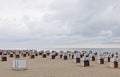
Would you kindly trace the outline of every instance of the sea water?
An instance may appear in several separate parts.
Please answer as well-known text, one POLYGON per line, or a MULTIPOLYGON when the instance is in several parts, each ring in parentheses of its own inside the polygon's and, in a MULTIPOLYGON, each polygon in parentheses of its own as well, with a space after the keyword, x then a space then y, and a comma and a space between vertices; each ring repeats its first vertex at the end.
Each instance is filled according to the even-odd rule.
POLYGON ((99 52, 115 52, 113 53, 118 52, 120 53, 120 48, 44 48, 40 50, 46 50, 44 51, 48 50, 52 51, 53 50, 60 52, 58 51, 65 51, 63 52, 69 51, 73 51, 71 52, 76 51, 86 51, 90 52, 88 51, 99 52))
MULTIPOLYGON (((48 51, 46 50, 53 51, 53 50, 58 52, 61 51, 65 51, 63 52, 69 51, 73 51, 71 52, 78 51, 85 51, 90 52, 88 51, 97 52, 114 52, 112 53, 119 52, 120 54, 120 48, 30 48, 30 49, 28 48, 15 48, 18 50, 31 50, 32 49, 35 50, 40 51, 41 50, 48 51)), ((16 50, 14 49, 10 49, 11 50, 16 50)), ((9 49, 5 49, 5 50, 9 50, 9 49)))

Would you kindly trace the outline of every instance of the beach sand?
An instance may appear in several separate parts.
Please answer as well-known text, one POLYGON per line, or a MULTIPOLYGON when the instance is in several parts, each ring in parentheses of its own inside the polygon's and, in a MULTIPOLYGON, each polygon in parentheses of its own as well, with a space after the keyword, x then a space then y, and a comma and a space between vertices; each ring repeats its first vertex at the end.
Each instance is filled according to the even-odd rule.
MULTIPOLYGON (((22 58, 27 60, 27 64, 28 68, 27 70, 20 70, 18 71, 12 70, 12 63, 15 58, 9 58, 8 56, 8 61, 4 62, 0 61, 0 77, 120 77, 120 68, 116 69, 112 68, 109 67, 109 64, 106 60, 105 64, 97 64, 95 60, 95 62, 91 61, 90 63, 90 67, 84 67, 80 66, 80 63, 76 64, 73 59, 63 60, 58 57, 54 60, 50 59, 50 57, 44 58, 40 57, 42 56, 38 56, 36 57, 34 58, 36 59, 30 59, 29 57, 25 58, 22 58)), ((120 64, 119 65, 120 67, 120 64)))

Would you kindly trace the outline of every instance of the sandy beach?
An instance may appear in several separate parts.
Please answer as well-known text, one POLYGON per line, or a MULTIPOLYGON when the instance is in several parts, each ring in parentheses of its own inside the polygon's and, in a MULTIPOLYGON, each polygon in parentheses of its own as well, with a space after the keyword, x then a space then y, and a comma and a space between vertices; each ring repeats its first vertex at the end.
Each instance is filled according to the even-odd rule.
MULTIPOLYGON (((12 70, 12 63, 15 58, 9 58, 8 56, 8 61, 2 62, 1 60, 0 65, 0 73, 1 77, 119 77, 120 75, 120 68, 116 69, 112 68, 109 67, 109 63, 106 61, 105 60, 105 64, 97 64, 95 60, 95 62, 91 61, 90 62, 90 67, 84 67, 80 66, 80 63, 76 64, 73 59, 64 60, 59 58, 59 56, 54 59, 55 60, 49 59, 51 58, 47 56, 47 58, 42 58, 41 56, 37 56, 37 57, 34 58, 36 59, 31 59, 28 57, 25 58, 21 57, 21 59, 25 59, 27 60, 27 64, 28 68, 27 70, 20 70, 18 71, 12 70)), ((120 63, 119 64, 120 66, 120 63)))

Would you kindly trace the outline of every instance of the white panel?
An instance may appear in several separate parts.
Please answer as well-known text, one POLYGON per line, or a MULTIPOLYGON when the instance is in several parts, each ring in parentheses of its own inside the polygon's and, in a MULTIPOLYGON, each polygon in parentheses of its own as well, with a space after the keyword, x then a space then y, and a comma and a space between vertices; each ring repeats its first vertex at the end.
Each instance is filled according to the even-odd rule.
POLYGON ((17 60, 13 60, 13 69, 18 70, 23 69, 27 69, 27 61, 23 59, 15 59, 17 60))
POLYGON ((27 68, 26 67, 26 60, 18 60, 18 68, 23 69, 27 68))
POLYGON ((15 68, 15 60, 13 60, 13 68, 15 68))

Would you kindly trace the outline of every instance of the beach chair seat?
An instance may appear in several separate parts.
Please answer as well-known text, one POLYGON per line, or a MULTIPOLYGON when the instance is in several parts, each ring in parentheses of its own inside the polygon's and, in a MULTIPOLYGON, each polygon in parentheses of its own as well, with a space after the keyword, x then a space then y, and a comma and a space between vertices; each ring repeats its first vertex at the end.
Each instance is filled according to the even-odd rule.
POLYGON ((26 57, 26 54, 23 54, 23 57, 26 57))
POLYGON ((42 58, 46 58, 46 54, 44 54, 43 53, 42 58))
POLYGON ((2 57, 2 61, 7 61, 7 57, 2 57))
POLYGON ((110 62, 110 57, 108 57, 108 62, 110 62))
POLYGON ((95 55, 99 55, 96 53, 98 52, 94 53, 95 55))
POLYGON ((20 55, 16 55, 16 58, 20 58, 20 55))
POLYGON ((41 51, 39 54, 40 55, 42 55, 41 51))
POLYGON ((74 55, 72 55, 72 59, 74 59, 74 55))
POLYGON ((35 58, 35 55, 30 55, 30 58, 33 59, 35 58))
POLYGON ((0 50, 0 55, 2 55, 2 52, 0 50))
POLYGON ((55 56, 58 56, 58 53, 55 53, 55 56))
POLYGON ((91 65, 90 64, 88 60, 84 61, 84 67, 91 65))
POLYGON ((55 55, 51 55, 51 59, 55 59, 55 55))
POLYGON ((100 59, 100 64, 104 64, 104 59, 100 59))
POLYGON ((10 54, 9 57, 13 57, 13 54, 10 54))
POLYGON ((69 59, 68 58, 67 55, 64 55, 63 58, 65 60, 69 59))
POLYGON ((48 57, 50 54, 50 53, 46 53, 48 57))
POLYGON ((80 58, 76 58, 76 63, 80 63, 80 58))
POLYGON ((80 63, 81 66, 85 67, 89 67, 90 65, 90 61, 88 60, 82 60, 80 63))
POLYGON ((92 56, 92 61, 95 61, 95 56, 92 56))
POLYGON ((61 53, 60 57, 61 59, 63 55, 61 53))
POLYGON ((70 53, 68 54, 69 58, 71 58, 71 54, 70 53))
POLYGON ((114 62, 114 68, 118 68, 118 62, 114 62))
POLYGON ((84 55, 80 54, 80 58, 83 58, 83 56, 84 55))
POLYGON ((35 55, 36 56, 38 56, 37 52, 35 55))

